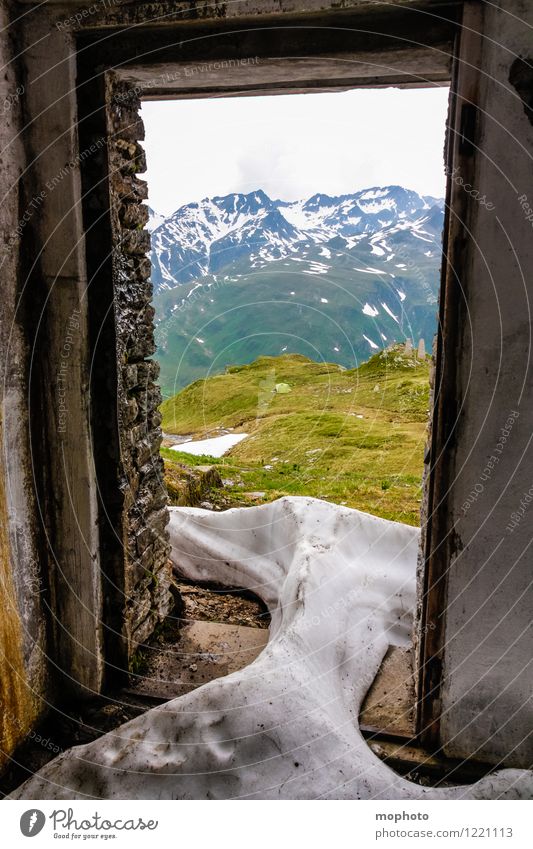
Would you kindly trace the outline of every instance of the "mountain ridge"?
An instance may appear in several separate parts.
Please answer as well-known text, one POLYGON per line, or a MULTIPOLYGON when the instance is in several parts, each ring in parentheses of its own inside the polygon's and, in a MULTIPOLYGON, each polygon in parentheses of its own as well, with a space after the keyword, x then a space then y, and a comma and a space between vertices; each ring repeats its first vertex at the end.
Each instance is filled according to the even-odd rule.
MULTIPOLYGON (((329 241, 338 236, 351 240, 375 234, 414 215, 424 219, 433 208, 443 211, 444 200, 422 195, 400 186, 370 188, 337 196, 316 193, 309 198, 295 201, 272 200, 262 189, 247 193, 233 193, 223 196, 208 197, 181 206, 152 229, 153 280, 155 288, 171 288, 217 270, 227 263, 225 252, 238 246, 269 247, 270 253, 251 254, 251 259, 257 261, 283 258, 292 254, 299 244, 310 240, 316 244, 329 241)), ((417 221, 411 220, 413 228, 417 221)))
POLYGON ((165 397, 206 374, 221 372, 229 364, 247 363, 262 355, 274 356, 291 350, 319 361, 334 361, 349 369, 392 342, 423 338, 429 351, 436 328, 436 314, 445 202, 398 186, 376 187, 336 196, 318 193, 299 201, 272 200, 262 189, 245 194, 233 193, 183 205, 153 229, 151 257, 154 290, 156 355, 161 367, 161 384, 165 397))

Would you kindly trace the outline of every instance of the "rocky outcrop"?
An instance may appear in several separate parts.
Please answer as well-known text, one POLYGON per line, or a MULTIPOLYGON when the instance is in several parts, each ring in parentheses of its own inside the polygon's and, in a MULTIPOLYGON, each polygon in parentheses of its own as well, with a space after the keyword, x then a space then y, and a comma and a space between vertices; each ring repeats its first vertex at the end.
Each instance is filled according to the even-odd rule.
POLYGON ((172 505, 197 507, 209 499, 210 494, 213 489, 223 488, 223 482, 217 469, 212 466, 200 466, 190 467, 180 463, 164 462, 164 480, 172 505))

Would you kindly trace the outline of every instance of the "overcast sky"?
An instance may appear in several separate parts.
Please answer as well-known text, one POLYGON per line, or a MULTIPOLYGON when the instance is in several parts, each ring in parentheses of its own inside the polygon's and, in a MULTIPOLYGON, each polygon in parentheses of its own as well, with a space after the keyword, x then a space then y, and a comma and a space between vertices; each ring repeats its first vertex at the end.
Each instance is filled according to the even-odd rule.
POLYGON ((417 89, 385 89, 363 90, 326 94, 149 102, 143 103, 142 114, 146 128, 146 148, 148 164, 149 204, 159 213, 168 215, 185 203, 210 196, 263 189, 270 197, 293 201, 317 193, 342 194, 377 185, 399 184, 423 194, 443 197, 445 185, 443 151, 448 88, 417 89))

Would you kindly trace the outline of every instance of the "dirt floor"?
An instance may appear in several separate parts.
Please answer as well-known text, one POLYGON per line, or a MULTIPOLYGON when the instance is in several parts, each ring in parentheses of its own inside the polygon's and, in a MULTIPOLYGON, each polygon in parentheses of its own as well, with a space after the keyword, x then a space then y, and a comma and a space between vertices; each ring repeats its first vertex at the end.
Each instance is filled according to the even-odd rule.
POLYGON ((231 673, 251 663, 268 642, 269 614, 262 602, 252 594, 213 585, 201 586, 176 578, 175 586, 181 597, 180 609, 174 617, 170 617, 158 634, 141 651, 137 673, 131 676, 128 693, 164 700, 177 697, 211 680, 231 673))
POLYGON ((218 622, 255 628, 267 629, 270 621, 269 615, 264 605, 253 595, 240 592, 228 592, 227 588, 214 586, 204 587, 184 581, 178 578, 175 583, 180 593, 184 606, 180 615, 182 619, 218 622))

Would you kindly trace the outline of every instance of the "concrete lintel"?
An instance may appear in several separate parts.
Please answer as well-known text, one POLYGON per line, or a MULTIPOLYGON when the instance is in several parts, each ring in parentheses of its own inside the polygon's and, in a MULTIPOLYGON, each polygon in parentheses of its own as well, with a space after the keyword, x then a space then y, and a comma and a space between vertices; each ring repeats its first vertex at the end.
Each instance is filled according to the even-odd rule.
POLYGON ((422 51, 393 50, 368 53, 349 53, 324 57, 267 58, 251 57, 246 59, 203 62, 166 63, 119 70, 118 75, 136 89, 143 99, 179 98, 284 93, 303 93, 307 91, 347 89, 357 87, 446 85, 450 78, 451 53, 449 44, 444 43, 422 51))
MULTIPOLYGON (((462 0, 346 0, 341 6, 329 0, 285 0, 280 4, 280 0, 235 0, 235 2, 218 4, 205 0, 196 3, 165 0, 158 2, 122 2, 114 0, 47 0, 47 6, 63 31, 121 24, 152 23, 163 26, 185 21, 220 21, 226 19, 253 19, 258 17, 279 16, 280 12, 286 17, 293 15, 310 15, 333 11, 339 16, 346 12, 366 17, 387 14, 398 11, 421 11, 437 15, 462 4, 462 0)), ((34 0, 19 0, 20 5, 34 4, 34 0)))

